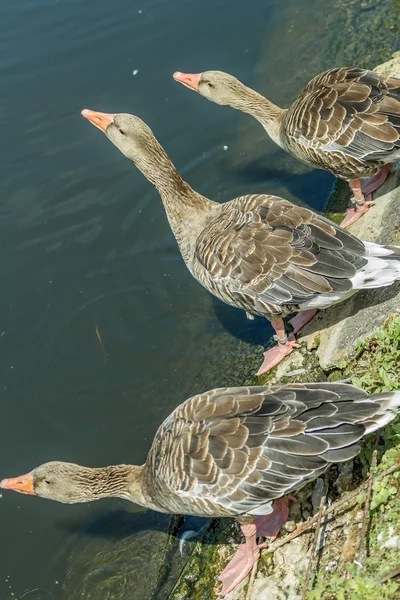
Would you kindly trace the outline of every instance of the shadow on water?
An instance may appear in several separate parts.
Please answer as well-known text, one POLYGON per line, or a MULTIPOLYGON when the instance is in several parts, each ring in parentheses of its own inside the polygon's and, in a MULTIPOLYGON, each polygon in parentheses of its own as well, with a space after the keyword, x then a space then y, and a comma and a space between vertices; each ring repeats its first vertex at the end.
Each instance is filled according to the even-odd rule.
MULTIPOLYGON (((58 528, 68 532, 76 536, 86 538, 100 538, 104 540, 112 540, 117 541, 140 533, 149 532, 165 532, 171 520, 171 516, 145 510, 130 510, 124 506, 115 509, 111 509, 96 516, 89 521, 77 519, 73 520, 57 521, 58 528)), ((179 539, 185 531, 190 531, 198 532, 209 522, 208 518, 189 516, 184 516, 179 527, 169 528, 170 535, 179 539)))
POLYGON ((134 512, 122 507, 102 512, 89 520, 75 519, 62 520, 57 522, 57 527, 71 534, 86 537, 95 537, 113 540, 119 540, 147 530, 158 531, 165 531, 165 524, 169 517, 160 516, 151 511, 146 511, 134 512))
MULTIPOLYGON (((258 317, 253 320, 248 320, 243 311, 227 305, 213 297, 213 307, 215 316, 219 321, 226 332, 249 345, 266 347, 271 340, 271 337, 274 333, 273 329, 268 320, 258 317)), ((395 284, 383 289, 378 289, 364 290, 359 292, 344 304, 342 310, 338 309, 338 304, 332 307, 318 313, 316 317, 310 321, 305 330, 307 335, 323 330, 336 324, 343 319, 343 315, 348 313, 351 317, 352 309, 357 312, 373 306, 378 306, 384 302, 388 301, 398 294, 399 284, 395 284), (324 318, 323 323, 318 316, 324 313, 324 318)))
POLYGON ((310 197, 316 196, 320 199, 321 195, 325 196, 329 194, 335 180, 328 172, 316 169, 298 173, 284 169, 274 168, 260 162, 247 165, 241 169, 235 170, 234 174, 237 179, 242 181, 248 181, 250 185, 252 182, 265 180, 269 185, 265 185, 265 193, 269 193, 268 187, 272 187, 270 182, 285 180, 285 188, 288 193, 284 196, 288 199, 296 198, 296 204, 302 204, 317 211, 310 197))
POLYGON ((224 329, 227 332, 232 336, 243 341, 252 346, 265 346, 273 333, 273 330, 268 320, 261 317, 257 317, 253 320, 248 319, 242 310, 225 304, 213 296, 212 302, 214 313, 224 329))

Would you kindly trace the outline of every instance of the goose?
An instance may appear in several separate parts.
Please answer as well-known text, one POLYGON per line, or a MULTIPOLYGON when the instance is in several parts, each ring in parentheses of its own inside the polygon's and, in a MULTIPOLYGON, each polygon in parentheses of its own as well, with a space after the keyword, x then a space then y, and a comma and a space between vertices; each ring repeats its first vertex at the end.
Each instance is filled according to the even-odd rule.
POLYGON ((358 454, 362 437, 388 424, 396 417, 396 409, 400 404, 400 392, 387 392, 369 395, 358 387, 345 383, 337 382, 266 386, 218 388, 193 396, 181 404, 166 418, 157 431, 144 465, 138 466, 123 464, 98 468, 91 468, 70 463, 55 461, 42 464, 23 476, 3 479, 0 483, 1 488, 38 496, 64 503, 90 502, 103 498, 118 497, 159 512, 211 517, 234 517, 239 523, 245 539, 219 577, 223 584, 222 595, 227 595, 246 577, 256 562, 265 543, 258 545, 257 537, 274 539, 288 515, 291 494, 326 471, 331 464, 350 460, 358 454))
POLYGON ((243 309, 249 318, 260 315, 269 319, 275 331, 278 344, 264 353, 264 360, 257 374, 268 371, 299 346, 294 336, 314 315, 318 308, 326 308, 349 297, 358 290, 390 285, 400 277, 400 248, 396 249, 361 241, 325 218, 306 208, 297 206, 282 198, 261 194, 244 195, 222 204, 213 201, 196 192, 183 180, 148 126, 136 116, 127 114, 110 114, 84 109, 81 114, 103 132, 108 138, 144 175, 157 188, 184 261, 191 274, 209 291, 227 304, 243 309), (286 334, 283 317, 296 312, 300 313, 290 321, 293 331, 286 334))
POLYGON ((400 158, 400 79, 379 74, 368 69, 338 67, 326 71, 316 76, 307 84, 290 108, 282 109, 231 75, 220 71, 207 71, 196 74, 177 72, 173 74, 174 79, 217 104, 230 106, 252 116, 259 121, 272 140, 285 150, 308 165, 328 170, 338 178, 348 181, 353 195, 352 201, 355 207, 349 209, 341 225, 347 227, 356 221, 373 204, 372 193, 381 186, 391 172, 391 164, 400 158), (362 185, 360 179, 371 178, 362 185))

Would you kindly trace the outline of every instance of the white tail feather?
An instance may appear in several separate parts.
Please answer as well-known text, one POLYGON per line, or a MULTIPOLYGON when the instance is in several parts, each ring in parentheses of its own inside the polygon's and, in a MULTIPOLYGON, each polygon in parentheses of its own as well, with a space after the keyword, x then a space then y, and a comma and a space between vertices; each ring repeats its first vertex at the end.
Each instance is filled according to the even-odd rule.
POLYGON ((365 435, 369 434, 382 428, 389 424, 397 415, 396 414, 392 412, 388 412, 383 414, 378 417, 378 415, 375 416, 376 421, 375 421, 368 426, 365 431, 365 435))
MULTIPOLYGON (((379 288, 387 286, 392 284, 396 281, 400 279, 400 260, 394 259, 385 259, 375 255, 371 255, 368 259, 368 263, 357 272, 355 276, 350 279, 355 290, 379 288)), ((373 248, 367 248, 370 251, 382 252, 388 250, 387 248, 377 245, 377 249, 373 248)), ((394 254, 394 252, 390 250, 390 254, 394 254)))
POLYGON ((371 242, 363 242, 368 253, 367 258, 368 262, 350 280, 352 284, 352 289, 346 292, 332 292, 323 294, 319 294, 310 300, 299 304, 301 310, 316 308, 323 309, 341 302, 350 297, 359 290, 368 289, 374 289, 392 285, 395 281, 400 280, 400 246, 398 254, 393 249, 371 242), (397 258, 384 258, 394 255, 397 258))
MULTIPOLYGON (((390 248, 381 245, 376 243, 363 241, 363 243, 370 256, 378 257, 385 256, 393 255, 394 251, 390 248)), ((398 249, 399 255, 400 253, 400 247, 393 246, 393 247, 398 249)))
POLYGON ((390 403, 386 404, 386 408, 391 409, 399 408, 400 406, 400 391, 396 391, 394 392, 388 392, 387 395, 389 402, 390 403))
POLYGON ((397 417, 398 413, 396 411, 400 406, 400 391, 395 392, 391 392, 371 395, 369 399, 380 403, 383 411, 381 414, 376 414, 372 423, 371 421, 365 433, 368 434, 384 427, 397 417))

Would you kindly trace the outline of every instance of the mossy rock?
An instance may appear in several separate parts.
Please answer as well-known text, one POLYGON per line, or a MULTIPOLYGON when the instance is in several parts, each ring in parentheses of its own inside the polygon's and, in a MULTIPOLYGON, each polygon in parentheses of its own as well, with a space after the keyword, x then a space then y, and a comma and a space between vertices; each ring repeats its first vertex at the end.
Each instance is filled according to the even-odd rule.
POLYGON ((216 579, 226 563, 228 555, 231 551, 231 541, 239 542, 241 537, 239 527, 233 519, 212 519, 205 528, 186 565, 180 578, 171 592, 168 596, 168 600, 212 600, 219 597, 216 589, 218 585, 216 579))

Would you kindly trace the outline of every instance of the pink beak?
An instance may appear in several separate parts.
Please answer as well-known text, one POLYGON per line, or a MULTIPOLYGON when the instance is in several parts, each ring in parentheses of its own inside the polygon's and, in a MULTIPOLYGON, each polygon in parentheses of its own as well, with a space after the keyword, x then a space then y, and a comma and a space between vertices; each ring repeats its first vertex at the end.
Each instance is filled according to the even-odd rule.
POLYGON ((33 477, 31 473, 27 473, 27 474, 19 476, 19 477, 3 479, 0 483, 0 487, 4 489, 8 489, 24 494, 35 495, 33 483, 33 477))
POLYGON ((113 121, 116 114, 112 114, 93 111, 89 109, 85 109, 81 111, 82 116, 91 122, 95 126, 105 133, 108 127, 113 121))
POLYGON ((172 75, 174 79, 190 89, 198 92, 199 81, 200 82, 201 73, 196 74, 184 73, 180 72, 176 72, 172 75))

